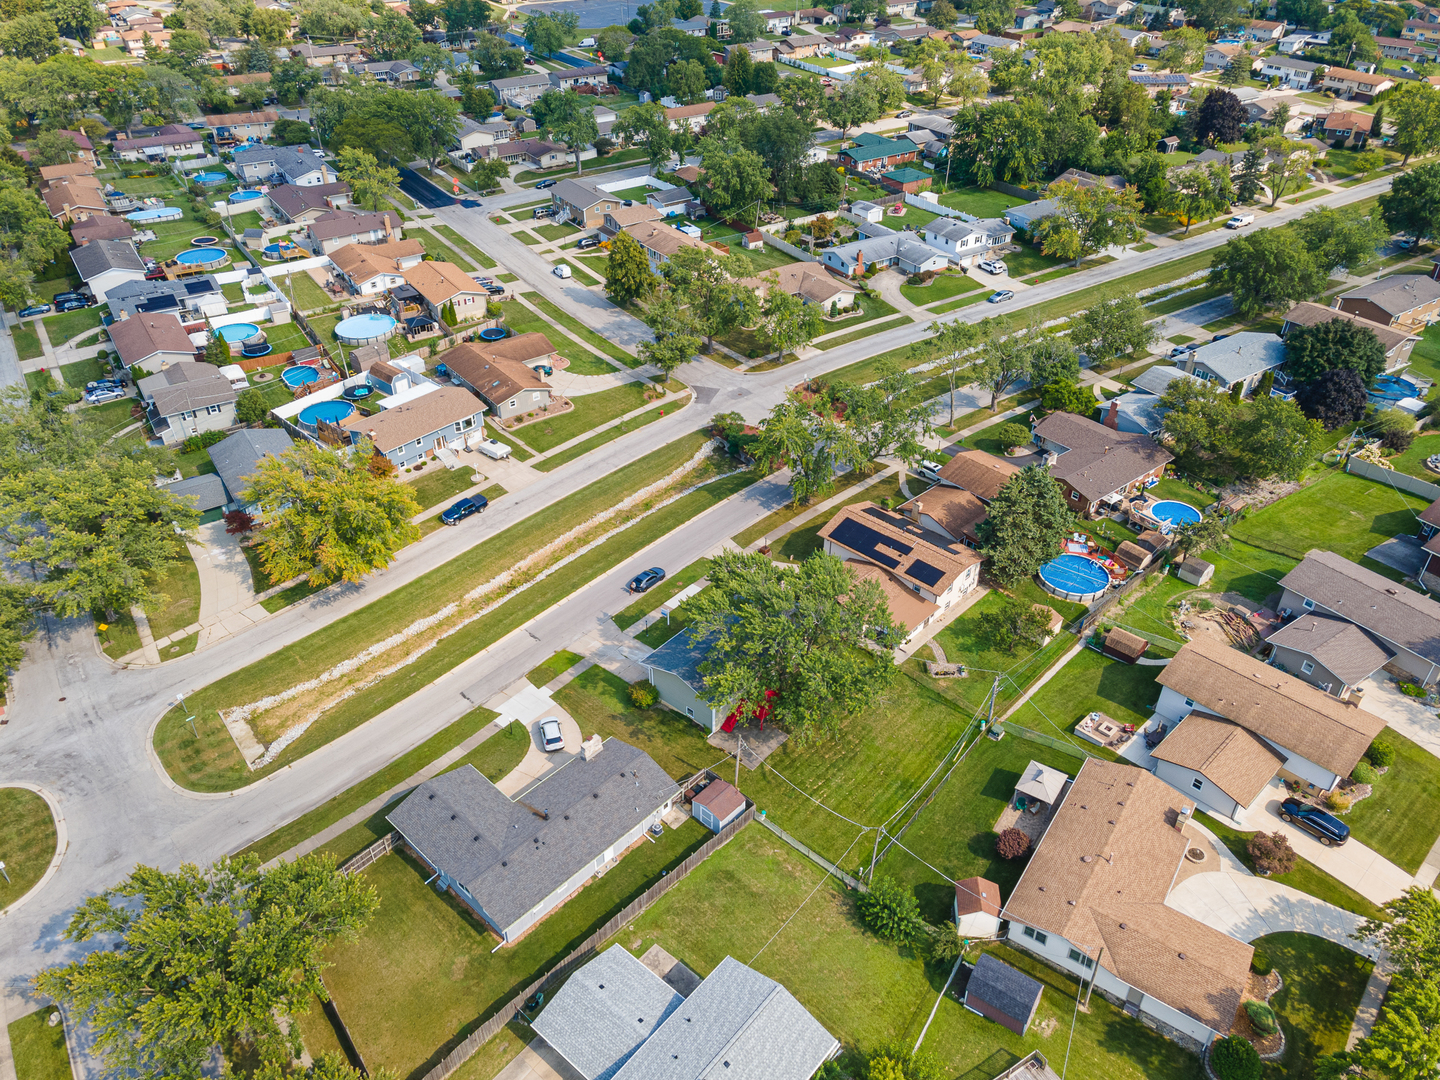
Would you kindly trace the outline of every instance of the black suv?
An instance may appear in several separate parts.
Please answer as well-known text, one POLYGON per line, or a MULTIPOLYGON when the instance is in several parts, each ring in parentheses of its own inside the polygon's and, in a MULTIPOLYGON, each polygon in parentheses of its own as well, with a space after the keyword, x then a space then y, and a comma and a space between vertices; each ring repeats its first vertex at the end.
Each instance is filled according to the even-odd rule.
POLYGON ((472 497, 462 498, 444 511, 441 515, 442 522, 447 525, 457 525, 466 518, 474 514, 482 512, 488 504, 488 499, 482 495, 477 495, 472 497))
POLYGON ((1350 835, 1349 827, 1332 814, 1294 798, 1287 798, 1281 802, 1279 817, 1296 825, 1315 836, 1324 846, 1341 846, 1348 840, 1350 835))

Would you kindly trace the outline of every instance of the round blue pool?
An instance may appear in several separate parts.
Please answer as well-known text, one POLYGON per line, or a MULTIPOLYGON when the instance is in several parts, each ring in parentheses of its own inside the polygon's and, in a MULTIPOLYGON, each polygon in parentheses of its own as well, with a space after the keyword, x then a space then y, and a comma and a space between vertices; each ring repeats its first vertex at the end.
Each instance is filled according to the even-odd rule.
POLYGON ((254 323, 238 323, 224 326, 219 328, 215 331, 217 335, 228 343, 241 342, 254 337, 260 333, 260 328, 254 323))
POLYGON ((263 192, 255 190, 240 190, 233 193, 229 196, 229 201, 233 203, 238 203, 251 201, 265 197, 263 192))
POLYGON ((228 259, 227 251, 220 248, 199 248, 180 252, 175 258, 175 262, 185 265, 203 265, 222 262, 228 259))
POLYGON ((348 402, 341 400, 333 400, 316 403, 308 406, 300 412, 299 419, 301 423, 313 426, 319 421, 337 423, 347 418, 354 413, 355 407, 348 402))
POLYGON ((126 220, 133 222, 156 222, 180 219, 183 215, 183 211, 178 208, 160 207, 143 209, 126 214, 126 220))
POLYGON ((288 385, 294 388, 318 381, 319 373, 315 367, 304 365, 298 365, 284 370, 281 374, 282 380, 288 385))
POLYGON ((1149 508, 1149 514, 1158 521, 1167 522, 1176 527, 1198 523, 1202 518, 1201 512, 1189 504, 1176 500, 1167 500, 1156 503, 1149 508))
POLYGON ((375 313, 366 313, 344 319, 335 326, 334 331, 337 340, 348 345, 363 345, 386 340, 396 332, 397 320, 391 316, 375 313))
POLYGON ((1410 397, 1416 397, 1419 393, 1419 386, 1399 376, 1382 375, 1376 379, 1373 387, 1369 392, 1370 397, 1379 401, 1394 402, 1410 397))
POLYGON ((203 171, 194 175, 193 179, 202 185, 210 186, 222 183, 229 179, 228 173, 221 171, 203 171))
POLYGON ((1108 570, 1093 559, 1079 554, 1065 553, 1040 568, 1039 576, 1042 586, 1048 591, 1067 600, 1086 603, 1099 597, 1108 589, 1111 580, 1108 570))

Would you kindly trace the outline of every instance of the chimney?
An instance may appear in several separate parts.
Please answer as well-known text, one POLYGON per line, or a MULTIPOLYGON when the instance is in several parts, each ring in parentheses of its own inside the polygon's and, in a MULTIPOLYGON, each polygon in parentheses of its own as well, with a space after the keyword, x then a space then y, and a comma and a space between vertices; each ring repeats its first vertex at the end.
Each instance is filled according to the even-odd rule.
POLYGON ((909 517, 918 526, 921 522, 921 517, 923 505, 918 499, 907 505, 906 509, 909 517))
POLYGON ((1118 430, 1118 402, 1111 400, 1108 411, 1103 423, 1106 426, 1112 429, 1118 430))
POLYGON ((603 740, 597 732, 581 744, 581 756, 584 761, 589 761, 595 758, 603 749, 603 740))

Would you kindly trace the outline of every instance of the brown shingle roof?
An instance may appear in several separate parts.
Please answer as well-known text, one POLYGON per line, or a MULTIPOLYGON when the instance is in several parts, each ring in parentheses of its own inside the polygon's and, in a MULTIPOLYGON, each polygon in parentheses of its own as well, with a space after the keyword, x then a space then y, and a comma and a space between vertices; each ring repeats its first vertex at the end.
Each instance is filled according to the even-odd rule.
POLYGON ((111 340, 118 354, 127 366, 144 360, 157 352, 168 351, 194 354, 195 347, 175 315, 167 313, 152 315, 139 315, 113 322, 109 329, 111 340))
POLYGON ((943 481, 971 492, 987 502, 994 499, 1003 485, 1021 470, 1014 464, 979 450, 961 450, 942 466, 938 473, 943 481))
POLYGON ((653 221, 648 221, 626 226, 624 230, 645 248, 667 259, 683 247, 710 247, 701 240, 690 236, 670 226, 653 221))
POLYGON ((399 215, 393 211, 375 212, 342 209, 328 211, 315 219, 308 228, 313 239, 327 240, 349 235, 366 234, 372 232, 385 232, 388 223, 390 234, 402 227, 399 215))
POLYGON ((779 288, 787 294, 794 295, 815 303, 825 304, 843 294, 854 294, 857 288, 853 283, 841 281, 818 263, 798 261, 765 272, 762 276, 743 279, 745 283, 763 293, 772 286, 771 275, 775 275, 779 288))
POLYGON ((1364 132, 1370 132, 1373 121, 1372 115, 1347 111, 1335 111, 1324 116, 1322 124, 1324 130, 1358 130, 1364 132))
POLYGON ((1121 657, 1131 660, 1141 658, 1148 647, 1148 642, 1144 639, 1119 627, 1114 627, 1107 633, 1104 643, 1105 649, 1121 657))
POLYGON ((636 202, 633 206, 618 206, 604 214, 605 224, 616 230, 640 223, 658 221, 662 216, 661 212, 647 203, 636 202))
POLYGON ((883 510, 871 502, 865 501, 841 508, 819 532, 819 536, 855 553, 863 560, 870 561, 869 553, 834 539, 833 535, 843 522, 850 521, 875 534, 883 556, 894 561, 896 566, 886 568, 894 575, 938 595, 950 587, 960 575, 980 561, 980 556, 969 548, 949 544, 944 537, 915 525, 902 517, 883 510), (938 578, 925 579, 924 563, 940 573, 938 578))
POLYGON ((1279 645, 1311 656, 1348 685, 1353 687, 1392 659, 1395 653, 1385 647, 1360 627, 1346 620, 1314 613, 1305 613, 1271 635, 1267 640, 1273 645, 1279 645))
POLYGON ((1084 417, 1066 412, 1055 412, 1046 417, 1034 429, 1037 434, 1069 449, 1059 455, 1050 472, 1092 502, 1101 499, 1173 459, 1171 454, 1146 435, 1118 431, 1084 417))
POLYGON ((548 361, 554 356, 556 349, 545 334, 538 332, 528 332, 493 342, 473 342, 475 353, 488 359, 522 363, 528 365, 541 361, 548 361))
POLYGON ((330 260, 339 269, 360 283, 381 274, 402 274, 401 261, 423 255, 423 244, 415 238, 372 245, 357 244, 347 245, 331 253, 330 260))
POLYGON ((496 356, 480 343, 463 343, 440 355, 439 360, 490 402, 496 403, 510 399, 518 392, 529 389, 550 389, 550 385, 528 365, 512 358, 496 356))
POLYGON ((39 175, 42 181, 49 181, 68 176, 82 175, 87 176, 92 175, 95 171, 94 165, 84 161, 77 161, 39 167, 39 175))
POLYGON ((1429 505, 1425 510, 1420 513, 1419 520, 1428 524, 1440 527, 1440 500, 1437 500, 1429 505))
POLYGON ((1293 307, 1283 316, 1284 322, 1305 326, 1310 326, 1338 319, 1346 320, 1372 331, 1380 341, 1387 354, 1416 336, 1398 329, 1383 325, 1342 310, 1308 302, 1302 302, 1293 307))
POLYGON ((1229 719, 1282 748, 1306 758, 1340 776, 1348 776, 1373 739, 1386 727, 1384 719, 1341 701, 1300 680, 1228 646, 1201 636, 1188 643, 1162 670, 1158 681, 1212 714, 1229 719))
POLYGON ((1198 772, 1241 806, 1248 807, 1265 788, 1285 762, 1285 758, 1257 736, 1235 723, 1193 711, 1151 753, 1156 758, 1198 772))
POLYGON ((1005 906, 1004 916, 1059 935, 1096 957, 1104 946, 1099 963, 1132 986, 1224 1034, 1230 1031, 1248 979, 1252 947, 1164 905, 1189 840, 1173 826, 1179 810, 1194 805, 1164 782, 1135 766, 1090 758, 1083 765, 1005 906))
POLYGON ((95 215, 72 225, 71 232, 72 238, 78 245, 97 240, 127 240, 134 236, 133 226, 122 218, 108 215, 95 215))
POLYGON ((980 877, 972 877, 956 882, 956 913, 961 916, 969 914, 982 913, 987 915, 1000 916, 1000 889, 996 884, 980 877))
POLYGON ((456 265, 441 261, 424 262, 403 271, 406 282, 417 290, 430 303, 438 306, 458 295, 469 293, 479 294, 484 293, 480 286, 456 265))
POLYGON ((205 123, 208 128, 226 127, 268 123, 273 124, 278 120, 278 114, 272 110, 262 110, 225 114, 219 114, 205 117, 205 123))
POLYGON ((268 193, 270 203, 292 218, 308 210, 315 209, 330 210, 328 198, 351 192, 348 183, 341 181, 327 184, 307 186, 285 184, 272 187, 268 193))
POLYGON ((968 539, 978 543, 977 525, 988 516, 988 506, 973 493, 957 488, 948 487, 942 484, 934 486, 922 494, 902 504, 899 509, 903 511, 915 510, 931 517, 951 536, 958 540, 968 539))
POLYGON ((907 632, 912 631, 939 610, 938 606, 928 601, 896 580, 882 568, 871 563, 852 558, 844 560, 845 564, 853 570, 857 581, 871 580, 877 583, 884 594, 886 605, 895 621, 904 626, 907 632))
POLYGON ((708 808, 719 821, 723 821, 733 813, 745 805, 745 798, 741 792, 729 783, 721 779, 715 779, 700 794, 694 797, 693 802, 708 808))
POLYGON ((444 429, 483 412, 483 407, 469 391, 456 387, 443 387, 369 417, 356 415, 343 422, 343 426, 371 439, 380 453, 388 453, 408 443, 444 429))
POLYGON ((1395 643, 1434 663, 1440 664, 1440 603, 1411 591, 1333 552, 1313 550, 1280 581, 1281 586, 1312 600, 1324 608, 1363 627, 1386 641, 1395 643))

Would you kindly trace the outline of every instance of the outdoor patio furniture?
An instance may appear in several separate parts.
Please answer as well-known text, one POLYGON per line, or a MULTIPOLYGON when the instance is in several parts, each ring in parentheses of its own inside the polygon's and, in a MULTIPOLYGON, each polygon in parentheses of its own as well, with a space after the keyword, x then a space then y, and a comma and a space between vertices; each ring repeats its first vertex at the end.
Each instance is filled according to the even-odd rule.
POLYGON ((1145 736, 1146 745, 1148 749, 1152 749, 1157 746, 1165 737, 1168 730, 1168 724, 1162 724, 1156 731, 1148 732, 1145 736))
POLYGON ((1125 724, 1121 726, 1123 732, 1128 735, 1133 735, 1136 730, 1136 725, 1132 724, 1125 724))

